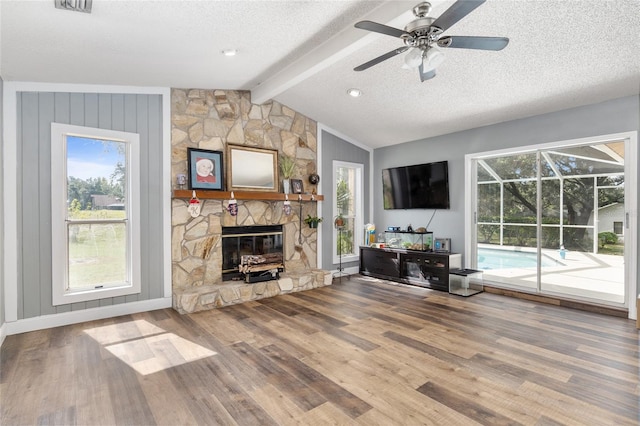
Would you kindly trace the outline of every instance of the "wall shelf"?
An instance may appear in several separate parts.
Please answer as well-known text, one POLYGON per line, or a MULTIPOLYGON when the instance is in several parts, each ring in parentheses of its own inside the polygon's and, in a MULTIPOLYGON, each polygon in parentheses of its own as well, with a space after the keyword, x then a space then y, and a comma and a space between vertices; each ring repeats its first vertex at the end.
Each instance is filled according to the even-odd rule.
MULTIPOLYGON (((236 200, 249 200, 272 201, 285 201, 285 193, 252 191, 233 191, 236 200)), ((206 199, 227 200, 231 199, 231 191, 196 190, 196 194, 199 199, 206 199)), ((324 201, 324 195, 313 195, 314 199, 312 200, 312 194, 288 194, 289 201, 297 201, 301 198, 303 201, 324 201)), ((173 190, 173 198, 180 199, 191 199, 193 190, 173 190)))

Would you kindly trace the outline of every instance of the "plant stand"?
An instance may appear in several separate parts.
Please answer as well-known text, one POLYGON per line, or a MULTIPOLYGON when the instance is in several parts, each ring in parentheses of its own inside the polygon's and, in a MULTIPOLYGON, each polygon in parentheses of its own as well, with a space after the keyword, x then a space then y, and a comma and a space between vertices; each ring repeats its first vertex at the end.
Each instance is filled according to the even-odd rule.
POLYGON ((341 283, 342 277, 346 276, 349 281, 350 277, 348 274, 344 273, 344 269, 342 265, 342 249, 341 251, 342 246, 341 241, 342 243, 342 235, 344 227, 345 226, 336 226, 336 228, 338 232, 338 242, 339 242, 338 246, 339 264, 338 271, 334 274, 334 278, 338 277, 340 283, 341 283))

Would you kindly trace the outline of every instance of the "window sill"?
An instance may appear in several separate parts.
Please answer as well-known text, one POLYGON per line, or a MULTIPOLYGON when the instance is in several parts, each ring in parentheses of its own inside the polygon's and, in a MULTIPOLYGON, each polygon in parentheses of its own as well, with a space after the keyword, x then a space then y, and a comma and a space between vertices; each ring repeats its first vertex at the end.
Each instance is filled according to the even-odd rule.
POLYGON ((97 300, 108 298, 138 294, 141 292, 140 285, 127 285, 123 286, 105 288, 71 292, 60 294, 54 291, 53 298, 53 306, 65 305, 67 304, 97 300))

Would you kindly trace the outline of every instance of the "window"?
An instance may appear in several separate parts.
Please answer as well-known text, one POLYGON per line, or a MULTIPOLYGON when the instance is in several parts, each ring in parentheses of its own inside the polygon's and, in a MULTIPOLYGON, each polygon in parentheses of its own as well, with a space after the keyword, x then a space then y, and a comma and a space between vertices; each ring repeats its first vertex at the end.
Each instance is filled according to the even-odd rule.
POLYGON ((362 164, 333 161, 334 215, 343 217, 345 225, 340 229, 333 228, 334 235, 333 254, 333 264, 340 263, 339 255, 342 254, 342 262, 354 261, 358 259, 358 238, 362 235, 359 231, 364 229, 362 216, 363 206, 363 182, 362 178, 364 166, 362 164))
POLYGON ((53 305, 58 305, 139 293, 140 289, 139 164, 139 138, 137 134, 52 123, 51 129, 52 165, 51 189, 52 195, 53 305))
POLYGON ((618 221, 614 221, 613 224, 614 233, 618 235, 622 235, 623 233, 623 222, 618 221))

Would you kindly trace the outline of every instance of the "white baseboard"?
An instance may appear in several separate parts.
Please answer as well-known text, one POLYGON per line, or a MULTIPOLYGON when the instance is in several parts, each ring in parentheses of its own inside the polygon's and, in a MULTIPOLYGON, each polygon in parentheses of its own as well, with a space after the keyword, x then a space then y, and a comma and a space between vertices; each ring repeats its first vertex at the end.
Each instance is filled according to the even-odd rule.
MULTIPOLYGON (((346 275, 354 275, 359 273, 359 268, 358 266, 355 266, 351 267, 345 267, 342 272, 343 272, 343 276, 346 275)), ((334 276, 336 277, 340 276, 337 274, 340 272, 336 269, 331 271, 334 276)))
POLYGON ((172 297, 141 301, 93 308, 82 310, 42 316, 9 322, 4 324, 1 329, 3 340, 5 334, 10 335, 45 329, 96 320, 114 317, 136 313, 172 307, 172 297))
POLYGON ((4 342, 6 335, 6 327, 4 322, 1 327, 0 325, 0 347, 1 347, 3 342, 4 342))

